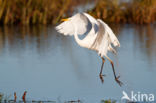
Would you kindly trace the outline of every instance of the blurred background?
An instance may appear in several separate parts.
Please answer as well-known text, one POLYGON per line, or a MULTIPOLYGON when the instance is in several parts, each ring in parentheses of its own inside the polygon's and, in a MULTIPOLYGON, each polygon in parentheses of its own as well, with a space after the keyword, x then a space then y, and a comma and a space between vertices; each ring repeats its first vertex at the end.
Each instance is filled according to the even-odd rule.
POLYGON ((38 100, 36 101, 43 100, 44 101, 51 100, 55 102, 62 103, 70 101, 76 101, 80 100, 84 103, 108 103, 104 100, 116 101, 118 103, 126 103, 121 100, 123 90, 127 92, 130 96, 131 91, 145 93, 151 93, 156 95, 156 81, 155 83, 156 73, 156 0, 0 0, 0 100, 9 100, 14 99, 13 93, 17 92, 17 100, 22 100, 21 98, 24 92, 27 91, 26 99, 27 101, 38 100), (96 18, 100 18, 110 26, 118 38, 121 44, 121 48, 115 48, 118 52, 117 57, 110 53, 107 55, 114 61, 117 74, 121 76, 120 79, 124 84, 121 88, 114 80, 110 63, 106 60, 103 73, 106 74, 104 84, 102 84, 99 78, 99 74, 102 61, 96 52, 83 48, 78 46, 73 37, 64 36, 55 30, 55 26, 61 23, 61 19, 71 16, 78 12, 86 12, 96 18))
POLYGON ((58 1, 52 0, 0 0, 0 23, 3 24, 19 24, 23 25, 34 24, 56 24, 63 17, 71 16, 74 12, 83 11, 87 12, 97 18, 101 18, 107 22, 118 23, 127 23, 144 24, 151 23, 155 22, 156 18, 156 1, 154 0, 56 0, 58 1))

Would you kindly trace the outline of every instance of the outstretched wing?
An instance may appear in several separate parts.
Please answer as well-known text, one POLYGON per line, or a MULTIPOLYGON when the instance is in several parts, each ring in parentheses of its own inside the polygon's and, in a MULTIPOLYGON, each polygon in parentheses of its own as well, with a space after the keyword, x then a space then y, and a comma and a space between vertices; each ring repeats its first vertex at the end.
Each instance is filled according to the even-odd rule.
POLYGON ((108 47, 110 43, 110 41, 108 33, 107 34, 106 29, 103 25, 99 20, 97 20, 98 24, 98 31, 96 35, 96 38, 90 48, 91 49, 96 50, 101 57, 105 55, 106 55, 108 48, 108 47))
POLYGON ((100 21, 101 23, 105 28, 105 30, 108 34, 112 44, 115 46, 121 47, 120 46, 120 44, 117 38, 109 26, 101 20, 99 19, 98 18, 99 23, 100 21))
POLYGON ((116 53, 116 52, 111 45, 111 43, 115 46, 120 46, 120 44, 118 40, 115 35, 107 24, 106 24, 101 20, 99 19, 97 20, 98 24, 98 31, 95 39, 93 43, 90 48, 91 49, 93 49, 97 51, 100 56, 105 56, 107 53, 107 51, 110 51, 114 53, 115 55, 116 53))
POLYGON ((56 27, 56 30, 61 33, 65 35, 73 35, 74 33, 74 25, 73 25, 74 23, 77 27, 77 31, 79 35, 82 35, 89 32, 90 31, 92 27, 92 23, 91 22, 88 18, 87 16, 82 13, 79 13, 69 18, 69 20, 62 23, 56 27))

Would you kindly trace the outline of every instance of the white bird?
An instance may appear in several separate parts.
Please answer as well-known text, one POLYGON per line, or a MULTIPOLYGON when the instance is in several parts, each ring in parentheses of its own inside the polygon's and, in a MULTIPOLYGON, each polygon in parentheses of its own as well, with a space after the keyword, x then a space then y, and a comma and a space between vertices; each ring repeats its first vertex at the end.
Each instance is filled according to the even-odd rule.
POLYGON ((117 77, 114 69, 114 65, 112 60, 107 56, 107 52, 109 51, 115 53, 116 55, 116 51, 112 48, 111 44, 112 45, 120 47, 120 44, 117 38, 113 32, 107 24, 102 21, 103 20, 97 19, 97 20, 88 14, 86 13, 78 13, 73 16, 66 19, 62 19, 64 22, 57 26, 56 25, 56 30, 60 33, 64 34, 65 36, 70 35, 70 36, 74 35, 74 37, 77 43, 82 47, 87 48, 93 50, 95 50, 102 59, 102 61, 101 70, 99 75, 102 82, 104 82, 102 73, 103 67, 105 61, 104 57, 108 59, 110 62, 112 66, 114 76, 117 83, 121 86, 122 84, 122 82, 118 80, 120 76, 117 77), (83 39, 79 39, 78 35, 86 35, 83 39))

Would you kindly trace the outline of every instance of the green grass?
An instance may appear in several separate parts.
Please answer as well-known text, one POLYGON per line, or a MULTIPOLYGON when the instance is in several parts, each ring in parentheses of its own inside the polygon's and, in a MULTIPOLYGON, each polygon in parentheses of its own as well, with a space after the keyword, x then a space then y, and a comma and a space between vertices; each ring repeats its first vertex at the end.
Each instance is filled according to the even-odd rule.
POLYGON ((116 103, 116 101, 114 100, 101 100, 101 103, 116 103))

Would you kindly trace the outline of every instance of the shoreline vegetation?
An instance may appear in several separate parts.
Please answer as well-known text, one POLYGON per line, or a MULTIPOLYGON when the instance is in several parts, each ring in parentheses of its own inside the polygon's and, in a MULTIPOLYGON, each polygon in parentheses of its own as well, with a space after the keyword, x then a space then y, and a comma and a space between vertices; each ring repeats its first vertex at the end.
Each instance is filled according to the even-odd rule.
MULTIPOLYGON (((57 103, 57 101, 51 100, 29 100, 31 99, 27 100, 26 97, 27 91, 25 91, 22 96, 21 99, 19 99, 16 94, 16 92, 14 92, 14 99, 10 99, 11 95, 9 96, 4 96, 4 94, 0 93, 0 103, 57 103), (18 100, 16 99, 18 98, 18 100)), ((78 100, 70 100, 62 102, 63 103, 83 103, 83 100, 82 102, 79 98, 78 100)), ((112 100, 110 99, 108 100, 101 100, 101 102, 99 103, 116 103, 116 100, 112 100)), ((61 102, 61 100, 58 101, 61 102)))
POLYGON ((75 7, 82 4, 86 4, 89 2, 95 2, 95 7, 90 10, 87 12, 96 18, 99 18, 103 20, 108 23, 125 23, 140 24, 144 24, 155 23, 156 19, 156 0, 132 0, 129 2, 120 2, 120 0, 85 0, 87 1, 79 0, 0 0, 0 23, 1 25, 6 24, 18 24, 22 25, 37 24, 55 24, 61 20, 59 19, 66 17, 71 16, 74 11, 74 7, 75 7))
POLYGON ((88 12, 94 16, 94 17, 103 19, 105 21, 111 23, 122 23, 139 24, 146 24, 155 23, 156 21, 156 0, 130 0, 130 2, 123 2, 119 3, 119 0, 99 0, 99 1, 93 9, 88 12))

